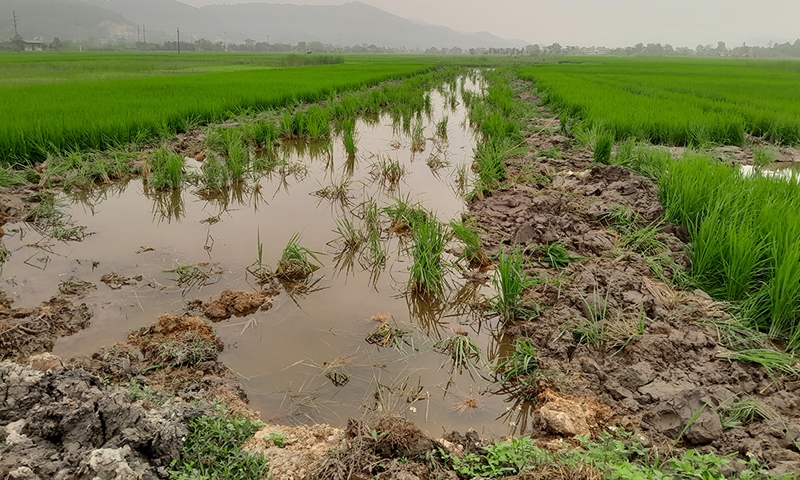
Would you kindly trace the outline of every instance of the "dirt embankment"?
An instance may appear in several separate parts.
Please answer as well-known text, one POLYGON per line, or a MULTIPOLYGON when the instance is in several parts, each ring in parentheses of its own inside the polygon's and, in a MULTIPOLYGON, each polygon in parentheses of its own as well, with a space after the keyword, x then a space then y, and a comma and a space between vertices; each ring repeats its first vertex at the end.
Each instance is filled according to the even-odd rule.
MULTIPOLYGON (((482 236, 484 247, 491 252, 519 245, 541 262, 533 269, 540 278, 550 279, 531 290, 527 302, 539 304, 539 318, 506 326, 507 336, 532 339, 542 370, 552 376, 542 386, 556 386, 560 394, 591 397, 612 408, 615 416, 611 423, 643 434, 650 442, 668 445, 681 435, 686 445, 757 458, 789 472, 800 466, 797 440, 800 436, 800 384, 786 379, 772 378, 762 368, 725 359, 727 351, 719 342, 719 331, 703 319, 724 322, 730 317, 702 291, 686 291, 673 287, 670 280, 689 264, 686 229, 662 221, 663 212, 656 184, 619 166, 591 166, 592 155, 552 129, 528 137, 529 154, 509 162, 509 177, 525 179, 471 204, 469 216, 486 232, 482 236), (736 395, 751 396, 776 415, 724 430, 718 408, 736 395), (541 248, 559 241, 575 258, 562 272, 545 264, 541 248), (654 227, 646 240, 628 234, 644 227, 654 227), (575 333, 594 327, 591 339, 575 333), (631 223, 622 229, 619 222, 631 223)), ((534 437, 563 432, 537 407, 528 425, 534 437)), ((559 124, 544 107, 538 127, 559 124)))

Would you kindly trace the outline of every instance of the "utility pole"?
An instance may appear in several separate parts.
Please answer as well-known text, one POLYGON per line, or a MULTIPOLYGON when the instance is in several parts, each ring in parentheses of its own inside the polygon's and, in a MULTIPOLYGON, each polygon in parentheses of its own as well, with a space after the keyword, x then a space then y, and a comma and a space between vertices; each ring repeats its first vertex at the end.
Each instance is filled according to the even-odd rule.
POLYGON ((15 11, 12 11, 13 15, 13 19, 15 32, 15 37, 18 37, 17 23, 15 11))
POLYGON ((143 24, 142 26, 143 30, 143 41, 146 45, 146 25, 143 24))
POLYGON ((178 27, 177 29, 177 48, 179 55, 180 53, 180 31, 178 27))
POLYGON ((137 24, 137 43, 140 43, 141 39, 141 25, 137 24))

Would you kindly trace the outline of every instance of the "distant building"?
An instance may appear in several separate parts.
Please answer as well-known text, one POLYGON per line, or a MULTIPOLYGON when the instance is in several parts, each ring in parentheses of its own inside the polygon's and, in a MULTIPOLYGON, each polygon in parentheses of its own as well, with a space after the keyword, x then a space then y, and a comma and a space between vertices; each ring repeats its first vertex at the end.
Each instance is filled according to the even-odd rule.
POLYGON ((22 40, 24 51, 28 52, 39 51, 43 51, 46 44, 44 42, 36 41, 28 41, 22 40))

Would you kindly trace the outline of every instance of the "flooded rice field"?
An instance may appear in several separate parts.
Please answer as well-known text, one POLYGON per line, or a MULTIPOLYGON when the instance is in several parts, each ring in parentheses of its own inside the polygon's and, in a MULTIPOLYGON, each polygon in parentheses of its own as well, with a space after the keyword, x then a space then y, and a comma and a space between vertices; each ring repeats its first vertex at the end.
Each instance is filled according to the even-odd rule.
MULTIPOLYGON (((273 268, 290 239, 298 233, 301 245, 315 252, 322 267, 303 285, 284 285, 277 290, 271 307, 214 324, 226 347, 220 359, 239 376, 253 406, 265 420, 302 423, 323 422, 342 426, 349 417, 370 410, 398 412, 432 432, 477 428, 493 434, 506 434, 517 406, 491 390, 497 387, 486 377, 487 367, 477 371, 452 369, 449 358, 433 349, 439 339, 467 334, 482 351, 481 366, 495 358, 500 347, 493 335, 495 324, 470 308, 488 291, 451 270, 444 301, 429 302, 406 293, 410 264, 410 238, 392 230, 384 218, 380 246, 386 254, 386 261, 369 261, 363 254, 348 255, 338 231, 348 222, 358 226, 365 206, 386 207, 401 199, 422 204, 443 222, 461 218, 475 140, 463 103, 445 92, 431 91, 431 113, 422 118, 424 150, 412 131, 397 130, 388 116, 357 120, 357 154, 348 157, 340 137, 325 145, 286 142, 278 150, 284 166, 252 184, 222 197, 205 197, 190 187, 174 192, 154 193, 139 179, 82 194, 59 196, 73 225, 86 226, 84 241, 53 241, 26 223, 5 226, 5 245, 13 254, 3 268, 5 288, 17 307, 36 306, 50 298, 62 282, 73 276, 96 285, 83 300, 94 313, 89 328, 58 340, 53 353, 65 358, 90 354, 125 339, 130 331, 153 323, 162 312, 182 312, 219 298, 223 290, 257 292, 260 284, 249 272, 258 261, 273 268), (379 166, 394 162, 401 167, 395 179, 382 178, 379 166), (381 332, 390 328, 402 334, 388 341, 381 332), (182 277, 188 266, 197 266, 196 276, 182 277)), ((201 163, 187 158, 187 170, 198 169, 201 163)), ((475 92, 480 87, 463 78, 460 82, 475 92)), ((456 262, 454 251, 448 250, 448 262, 456 262)))

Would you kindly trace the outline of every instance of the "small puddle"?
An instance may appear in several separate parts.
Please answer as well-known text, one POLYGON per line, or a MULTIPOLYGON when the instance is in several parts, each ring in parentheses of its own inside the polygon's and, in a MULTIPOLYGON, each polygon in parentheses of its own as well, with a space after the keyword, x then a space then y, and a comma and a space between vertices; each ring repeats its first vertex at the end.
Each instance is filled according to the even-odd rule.
POLYGON ((775 162, 759 168, 751 165, 744 165, 740 166, 740 171, 744 177, 751 177, 760 174, 766 177, 788 180, 794 178, 798 181, 800 181, 800 163, 788 162, 775 162))
MULTIPOLYGON (((291 167, 262 178, 257 187, 233 192, 226 198, 205 199, 190 190, 153 195, 139 179, 82 195, 63 196, 75 225, 85 225, 91 234, 82 242, 65 243, 43 238, 26 224, 8 225, 5 244, 13 254, 3 270, 7 290, 18 306, 34 306, 51 297, 61 280, 73 275, 98 285, 84 300, 95 313, 89 329, 59 340, 54 353, 64 357, 87 355, 125 339, 129 331, 154 323, 161 312, 181 311, 186 300, 215 300, 223 290, 253 291, 256 282, 245 271, 257 258, 259 238, 263 246, 263 261, 273 267, 293 233, 300 232, 303 246, 324 254, 311 291, 293 297, 282 291, 270 310, 214 324, 227 347, 220 359, 240 376, 253 406, 265 419, 289 422, 324 422, 340 426, 366 409, 400 412, 432 432, 473 428, 502 436, 525 413, 505 396, 491 393, 498 385, 469 371, 451 373, 447 357, 432 350, 435 341, 462 332, 474 340, 491 366, 504 342, 492 336, 495 325, 470 312, 469 299, 478 289, 456 275, 450 277, 450 304, 428 305, 408 299, 404 293, 410 265, 407 240, 385 232, 386 265, 379 270, 337 258, 337 219, 358 221, 353 212, 370 197, 380 206, 392 204, 392 197, 408 197, 433 210, 444 223, 459 216, 466 208, 460 189, 464 171, 469 172, 475 140, 463 102, 449 103, 447 92, 431 91, 432 113, 424 119, 426 146, 423 152, 412 152, 410 135, 395 130, 388 115, 357 121, 358 154, 349 159, 340 137, 334 137, 332 150, 303 143, 287 143, 279 151, 291 167), (174 276, 164 270, 204 261, 220 268, 210 279, 212 284, 186 292, 174 285, 174 276), (380 325, 373 318, 383 316, 410 332, 402 348, 381 348, 364 340, 380 325), (371 176, 371 165, 382 159, 398 160, 407 172, 395 190, 389 190, 371 176), (349 204, 320 198, 313 192, 348 179, 349 204), (142 276, 136 285, 113 290, 99 279, 110 271, 128 277, 142 276), (435 138, 436 124, 448 116, 447 141, 435 138), (427 165, 432 154, 444 163, 437 170, 427 165)), ((481 88, 464 77, 458 82, 475 92, 481 88)))

